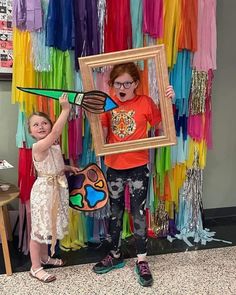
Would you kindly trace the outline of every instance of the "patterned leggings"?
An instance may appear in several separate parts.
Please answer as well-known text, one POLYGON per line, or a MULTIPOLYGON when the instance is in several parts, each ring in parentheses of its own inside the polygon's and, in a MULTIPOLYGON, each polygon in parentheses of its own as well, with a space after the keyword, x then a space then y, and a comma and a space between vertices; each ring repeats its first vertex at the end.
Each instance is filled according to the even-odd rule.
POLYGON ((125 202, 124 193, 126 184, 128 184, 130 193, 130 197, 131 213, 133 219, 134 229, 134 234, 136 241, 136 246, 137 254, 143 254, 147 252, 147 232, 145 208, 147 194, 149 171, 146 165, 138 167, 124 170, 116 170, 108 167, 107 174, 107 180, 109 189, 110 197, 111 212, 110 223, 110 232, 112 240, 112 250, 118 251, 120 247, 121 243, 121 237, 122 229, 123 217, 125 206, 125 202))

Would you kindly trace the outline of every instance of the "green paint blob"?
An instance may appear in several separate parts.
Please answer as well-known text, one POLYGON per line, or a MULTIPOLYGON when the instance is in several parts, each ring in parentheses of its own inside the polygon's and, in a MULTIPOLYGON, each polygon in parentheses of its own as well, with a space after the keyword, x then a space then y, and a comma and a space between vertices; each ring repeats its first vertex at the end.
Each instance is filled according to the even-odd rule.
POLYGON ((83 199, 81 194, 77 194, 77 195, 70 196, 70 203, 71 201, 72 205, 77 206, 81 208, 83 207, 82 199, 83 199))

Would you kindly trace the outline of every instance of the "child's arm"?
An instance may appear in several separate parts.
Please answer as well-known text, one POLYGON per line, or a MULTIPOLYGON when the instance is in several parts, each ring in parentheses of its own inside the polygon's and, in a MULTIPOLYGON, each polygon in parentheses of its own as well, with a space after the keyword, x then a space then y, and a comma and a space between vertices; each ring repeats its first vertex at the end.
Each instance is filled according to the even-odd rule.
POLYGON ((66 124, 67 120, 70 110, 70 105, 68 101, 67 94, 64 93, 59 99, 59 100, 62 110, 50 133, 44 138, 38 141, 35 145, 34 152, 37 153, 43 153, 43 152, 48 150, 49 147, 53 145, 56 140, 58 139, 61 134, 65 124, 66 124))

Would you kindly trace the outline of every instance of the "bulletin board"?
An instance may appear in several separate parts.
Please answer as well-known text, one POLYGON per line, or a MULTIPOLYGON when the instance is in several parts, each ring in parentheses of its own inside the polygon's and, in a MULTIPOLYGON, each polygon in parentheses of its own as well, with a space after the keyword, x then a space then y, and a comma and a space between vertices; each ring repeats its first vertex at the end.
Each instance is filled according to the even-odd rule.
POLYGON ((13 50, 12 29, 12 1, 8 0, 0 0, 0 80, 10 80, 12 76, 13 56, 13 50))

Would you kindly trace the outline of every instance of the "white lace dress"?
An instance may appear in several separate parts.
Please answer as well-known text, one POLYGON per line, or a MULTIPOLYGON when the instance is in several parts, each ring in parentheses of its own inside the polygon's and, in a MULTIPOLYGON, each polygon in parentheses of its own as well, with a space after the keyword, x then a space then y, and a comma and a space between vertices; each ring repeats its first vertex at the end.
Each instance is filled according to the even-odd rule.
POLYGON ((33 160, 38 176, 32 188, 30 201, 31 207, 31 239, 41 243, 52 244, 53 210, 51 209, 57 207, 56 212, 54 212, 55 221, 54 222, 55 239, 62 239, 67 232, 68 225, 69 197, 67 180, 64 174, 59 176, 64 168, 64 163, 59 145, 53 145, 49 150, 49 154, 43 161, 39 162, 33 160), (57 188, 59 193, 55 195, 55 185, 57 188), (58 205, 55 207, 55 198, 58 205))

